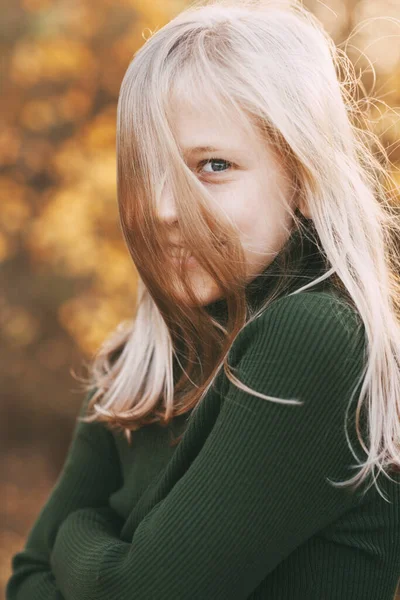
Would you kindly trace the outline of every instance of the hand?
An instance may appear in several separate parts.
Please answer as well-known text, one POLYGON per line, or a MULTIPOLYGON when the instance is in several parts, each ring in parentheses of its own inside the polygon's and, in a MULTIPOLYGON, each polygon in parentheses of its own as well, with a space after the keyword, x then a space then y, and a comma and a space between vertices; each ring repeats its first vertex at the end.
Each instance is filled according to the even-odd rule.
POLYGON ((50 557, 50 564, 54 574, 56 571, 55 557, 56 559, 58 544, 65 528, 70 528, 73 522, 86 522, 89 520, 92 525, 98 529, 104 531, 108 534, 119 538, 119 535, 124 522, 122 518, 110 507, 108 506, 94 507, 89 507, 81 508, 68 514, 68 515, 59 528, 53 545, 53 550, 50 557))

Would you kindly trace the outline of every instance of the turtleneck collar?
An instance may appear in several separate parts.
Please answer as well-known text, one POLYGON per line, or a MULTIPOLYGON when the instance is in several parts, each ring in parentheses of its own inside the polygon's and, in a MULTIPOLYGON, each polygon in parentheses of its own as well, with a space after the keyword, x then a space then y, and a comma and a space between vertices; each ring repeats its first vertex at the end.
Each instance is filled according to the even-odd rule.
MULTIPOLYGON (((312 220, 301 217, 304 226, 302 233, 295 227, 281 249, 270 264, 246 286, 246 295, 251 306, 256 309, 263 304, 266 298, 272 294, 279 279, 285 274, 286 279, 285 286, 281 289, 285 295, 301 287, 317 278, 329 269, 329 265, 324 254, 320 250, 317 244, 318 236, 312 220)), ((206 312, 221 322, 227 320, 227 302, 223 297, 205 306, 206 312)), ((329 278, 318 284, 318 288, 330 285, 329 278)))

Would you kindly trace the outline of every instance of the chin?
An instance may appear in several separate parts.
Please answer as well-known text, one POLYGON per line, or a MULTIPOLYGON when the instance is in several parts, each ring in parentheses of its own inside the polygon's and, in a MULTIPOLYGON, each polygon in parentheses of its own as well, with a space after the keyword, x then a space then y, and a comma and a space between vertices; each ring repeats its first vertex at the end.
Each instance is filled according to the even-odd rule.
POLYGON ((183 289, 179 296, 188 306, 203 306, 215 301, 223 297, 223 294, 220 289, 211 277, 207 273, 192 272, 191 277, 190 275, 192 289, 197 299, 196 303, 193 305, 183 289))

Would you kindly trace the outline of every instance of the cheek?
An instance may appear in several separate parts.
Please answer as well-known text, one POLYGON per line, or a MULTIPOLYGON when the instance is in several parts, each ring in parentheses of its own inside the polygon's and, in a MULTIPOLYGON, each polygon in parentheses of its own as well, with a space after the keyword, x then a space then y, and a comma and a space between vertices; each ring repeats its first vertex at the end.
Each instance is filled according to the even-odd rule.
POLYGON ((254 171, 233 182, 215 196, 215 205, 220 211, 221 217, 232 221, 239 230, 240 239, 246 254, 246 259, 251 259, 251 251, 262 252, 268 244, 268 240, 270 237, 274 210, 273 206, 268 207, 268 199, 271 195, 265 181, 260 179, 254 171))
POLYGON ((261 251, 268 246, 268 241, 271 236, 271 230, 272 224, 271 220, 266 213, 265 206, 257 205, 247 205, 246 210, 242 212, 240 220, 240 229, 242 233, 242 242, 246 248, 248 248, 254 251, 257 250, 261 251))
POLYGON ((222 218, 228 218, 238 229, 242 240, 252 236, 254 230, 257 226, 257 222, 260 215, 260 207, 259 202, 254 200, 251 189, 239 194, 236 189, 235 193, 224 199, 219 205, 221 208, 221 214, 222 218))

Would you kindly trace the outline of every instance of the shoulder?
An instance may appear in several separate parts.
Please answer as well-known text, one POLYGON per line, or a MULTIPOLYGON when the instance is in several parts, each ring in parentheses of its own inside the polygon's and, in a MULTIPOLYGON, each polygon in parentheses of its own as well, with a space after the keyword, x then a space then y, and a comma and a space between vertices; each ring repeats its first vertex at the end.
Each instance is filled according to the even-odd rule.
POLYGON ((243 330, 243 338, 238 343, 238 361, 245 365, 253 365, 260 360, 264 366, 269 365, 279 369, 285 377, 289 375, 294 378, 307 374, 311 377, 315 377, 319 374, 330 379, 337 377, 343 378, 344 373, 361 368, 364 363, 365 341, 365 329, 362 321, 355 309, 333 293, 327 292, 304 292, 281 298, 272 303, 260 316, 243 330))
POLYGON ((276 419, 276 427, 282 427, 283 421, 285 431, 297 436, 302 428, 311 435, 310 426, 312 422, 314 435, 319 427, 322 436, 331 436, 333 428, 340 437, 343 426, 343 417, 351 399, 353 403, 363 379, 365 364, 365 335, 359 319, 350 306, 342 303, 341 299, 324 292, 307 293, 281 298, 269 306, 264 313, 247 327, 247 334, 237 346, 234 361, 229 360, 235 376, 247 389, 246 396, 242 398, 239 391, 232 392, 232 387, 228 385, 224 398, 225 411, 245 410, 259 419, 265 418, 265 426, 269 429, 276 419), (253 395, 251 391, 267 396, 272 402, 253 395))
POLYGON ((364 326, 360 316, 356 310, 334 293, 322 292, 304 292, 283 297, 272 303, 254 322, 250 324, 253 334, 262 333, 267 328, 276 327, 279 323, 279 335, 289 337, 293 340, 312 334, 312 340, 326 339, 327 335, 336 338, 354 340, 354 336, 357 332, 363 334, 364 326))
POLYGON ((295 293, 278 299, 269 306, 262 316, 266 319, 278 313, 282 316, 285 314, 289 316, 293 314, 298 318, 309 320, 310 315, 319 321, 324 320, 339 319, 346 328, 360 324, 361 320, 359 315, 353 307, 347 302, 334 292, 322 291, 304 291, 306 292, 295 293))

